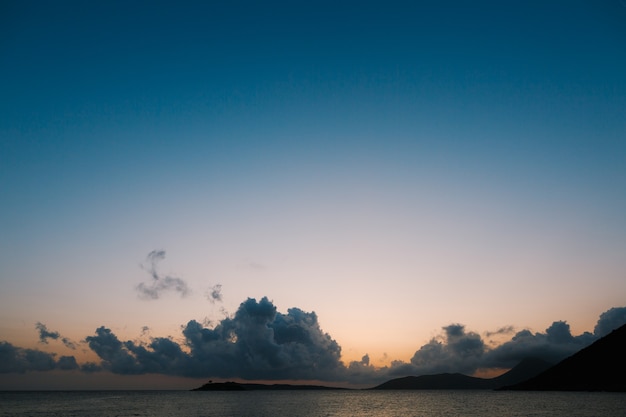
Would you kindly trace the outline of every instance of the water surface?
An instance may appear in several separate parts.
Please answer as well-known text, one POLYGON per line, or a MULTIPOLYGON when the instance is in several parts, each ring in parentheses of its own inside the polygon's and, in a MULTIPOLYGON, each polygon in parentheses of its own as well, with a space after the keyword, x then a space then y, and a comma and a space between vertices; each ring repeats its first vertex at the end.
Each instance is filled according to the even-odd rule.
POLYGON ((164 417, 168 416, 207 417, 349 417, 392 417, 480 416, 485 417, 523 416, 552 417, 556 416, 605 417, 626 417, 626 393, 516 392, 476 391, 272 391, 226 392, 150 391, 71 391, 67 392, 0 392, 0 416, 54 416, 77 417, 88 416, 109 417, 144 416, 164 417))

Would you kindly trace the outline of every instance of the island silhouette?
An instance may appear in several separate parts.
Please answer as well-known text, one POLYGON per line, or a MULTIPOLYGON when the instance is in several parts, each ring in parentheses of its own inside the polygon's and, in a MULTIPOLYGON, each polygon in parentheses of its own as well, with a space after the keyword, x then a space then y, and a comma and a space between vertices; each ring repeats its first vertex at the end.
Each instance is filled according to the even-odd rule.
MULTIPOLYGON (((617 329, 555 365, 538 358, 527 358, 504 374, 493 378, 479 378, 457 373, 446 373, 417 376, 409 376, 393 379, 368 389, 375 390, 518 390, 585 391, 599 391, 626 392, 626 324, 617 329)), ((340 390, 344 388, 315 385, 242 383, 229 381, 214 383, 212 381, 191 391, 239 391, 262 390, 340 390)))

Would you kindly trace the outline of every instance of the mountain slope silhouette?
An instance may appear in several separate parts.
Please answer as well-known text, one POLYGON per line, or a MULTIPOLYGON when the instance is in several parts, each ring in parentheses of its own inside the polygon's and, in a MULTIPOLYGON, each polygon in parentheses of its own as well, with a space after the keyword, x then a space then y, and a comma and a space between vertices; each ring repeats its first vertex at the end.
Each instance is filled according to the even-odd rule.
POLYGON ((565 359, 549 369, 530 379, 520 383, 503 388, 509 390, 581 391, 607 391, 626 392, 626 325, 624 325, 571 356, 565 359))
POLYGON ((379 390, 388 390, 392 389, 405 390, 467 389, 493 389, 515 384, 535 376, 549 368, 551 364, 541 359, 535 358, 526 358, 513 368, 501 376, 489 379, 473 377, 457 373, 447 373, 430 375, 414 376, 409 376, 390 380, 373 388, 379 390))

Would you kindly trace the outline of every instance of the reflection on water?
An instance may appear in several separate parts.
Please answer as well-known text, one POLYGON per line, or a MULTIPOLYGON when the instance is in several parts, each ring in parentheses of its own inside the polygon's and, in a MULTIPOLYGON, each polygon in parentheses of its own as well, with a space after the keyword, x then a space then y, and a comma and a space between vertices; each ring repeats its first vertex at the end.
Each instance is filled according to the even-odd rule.
POLYGON ((479 416, 483 417, 524 416, 550 417, 555 416, 626 416, 626 393, 512 392, 478 391, 274 391, 226 392, 148 391, 95 391, 87 392, 0 392, 0 416, 99 416, 103 417, 124 416, 253 417, 303 416, 310 417, 363 417, 418 416, 423 417, 446 416, 479 416))

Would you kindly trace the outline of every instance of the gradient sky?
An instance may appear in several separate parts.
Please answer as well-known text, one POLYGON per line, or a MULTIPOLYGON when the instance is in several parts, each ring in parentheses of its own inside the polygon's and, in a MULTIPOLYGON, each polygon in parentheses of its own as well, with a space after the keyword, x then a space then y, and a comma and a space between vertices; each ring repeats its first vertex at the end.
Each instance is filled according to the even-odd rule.
MULTIPOLYGON (((17 349, 74 356, 78 365, 103 361, 88 341, 102 325, 121 339, 143 343, 167 337, 183 346, 182 327, 193 319, 210 329, 235 316, 249 296, 261 305, 264 296, 284 315, 293 307, 316 314, 320 329, 339 344, 345 365, 369 355, 368 369, 407 362, 434 338, 450 344, 451 324, 461 324, 491 347, 525 329, 541 335, 556 321, 566 321, 573 335, 592 332, 601 314, 626 304, 626 4, 609 1, 351 2, 53 2, 3 1, 0 5, 0 340, 17 349)), ((82 383, 92 377, 122 386, 195 386, 180 376, 124 377, 68 370, 63 377, 82 383)), ((55 387, 52 373, 28 371, 0 373, 0 387, 55 387)))

